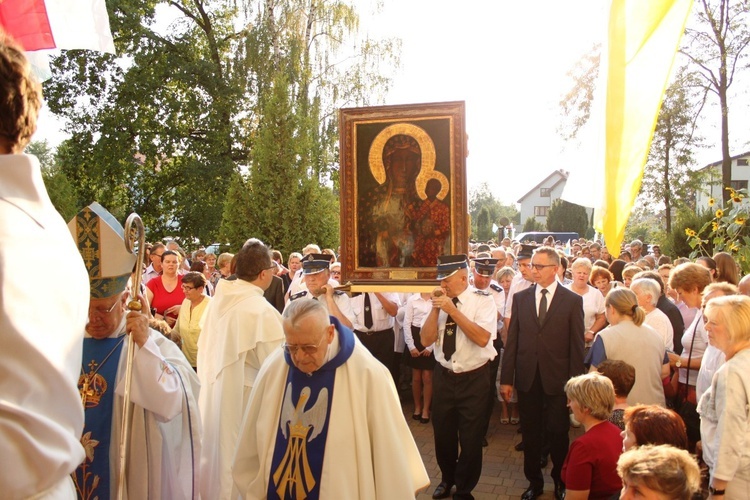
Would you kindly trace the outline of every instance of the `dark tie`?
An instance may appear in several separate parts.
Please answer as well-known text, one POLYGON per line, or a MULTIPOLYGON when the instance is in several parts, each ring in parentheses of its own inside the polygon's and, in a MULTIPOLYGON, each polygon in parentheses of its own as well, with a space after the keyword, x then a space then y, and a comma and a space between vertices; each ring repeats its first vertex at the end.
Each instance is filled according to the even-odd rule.
POLYGON ((372 314, 370 297, 369 293, 365 293, 364 306, 365 311, 364 316, 365 327, 368 329, 372 328, 373 324, 373 319, 372 314))
POLYGON ((542 289, 540 294, 542 294, 539 306, 538 318, 540 324, 543 324, 547 311, 547 299, 546 295, 549 291, 546 289, 542 289))
MULTIPOLYGON (((457 326, 452 317, 449 314, 446 319, 443 342, 443 353, 446 360, 449 361, 456 349, 456 336, 457 326)), ((453 297, 453 302, 456 307, 459 301, 457 297, 453 297)))

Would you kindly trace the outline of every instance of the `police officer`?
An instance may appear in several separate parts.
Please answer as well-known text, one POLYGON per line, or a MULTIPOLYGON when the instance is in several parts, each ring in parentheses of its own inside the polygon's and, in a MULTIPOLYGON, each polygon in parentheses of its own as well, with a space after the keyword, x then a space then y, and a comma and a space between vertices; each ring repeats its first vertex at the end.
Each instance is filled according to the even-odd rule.
POLYGON ((303 257, 302 266, 303 280, 308 290, 302 290, 290 296, 290 301, 302 299, 312 299, 320 301, 326 308, 331 316, 336 317, 345 327, 354 328, 355 315, 353 311, 349 296, 345 293, 334 289, 337 283, 331 279, 330 266, 333 256, 319 253, 311 253, 303 257))

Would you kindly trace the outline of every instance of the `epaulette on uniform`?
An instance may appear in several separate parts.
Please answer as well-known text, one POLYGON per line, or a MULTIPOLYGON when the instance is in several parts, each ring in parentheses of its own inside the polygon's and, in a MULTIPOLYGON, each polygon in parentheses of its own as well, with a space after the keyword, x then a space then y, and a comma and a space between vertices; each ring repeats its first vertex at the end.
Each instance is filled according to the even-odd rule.
POLYGON ((303 290, 301 291, 296 293, 290 296, 290 301, 292 301, 306 296, 308 292, 309 291, 303 290))
POLYGON ((481 295, 488 296, 491 294, 485 290, 481 290, 477 289, 474 293, 481 295))
POLYGON ((503 291, 502 287, 500 285, 493 283, 489 284, 490 288, 499 293, 503 291))

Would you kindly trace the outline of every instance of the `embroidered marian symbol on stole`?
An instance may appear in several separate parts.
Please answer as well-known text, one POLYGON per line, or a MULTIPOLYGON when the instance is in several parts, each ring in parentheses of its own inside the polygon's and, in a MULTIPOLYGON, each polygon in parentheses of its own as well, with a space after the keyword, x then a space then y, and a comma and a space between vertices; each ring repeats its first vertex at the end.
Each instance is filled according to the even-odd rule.
POLYGON ((324 427, 328 408, 328 388, 322 388, 315 403, 309 410, 305 411, 305 407, 310 397, 311 391, 309 387, 304 387, 295 406, 292 400, 292 384, 288 383, 281 412, 280 429, 287 441, 287 447, 283 457, 273 474, 273 481, 276 486, 276 491, 281 498, 305 499, 316 484, 315 478, 308 461, 307 444, 318 436, 324 427))

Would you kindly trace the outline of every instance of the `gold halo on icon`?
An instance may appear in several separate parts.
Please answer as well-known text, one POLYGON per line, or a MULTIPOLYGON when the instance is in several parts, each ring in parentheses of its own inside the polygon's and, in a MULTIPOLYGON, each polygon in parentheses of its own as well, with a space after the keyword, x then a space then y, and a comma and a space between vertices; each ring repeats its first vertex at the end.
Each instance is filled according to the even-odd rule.
POLYGON ((423 200, 427 198, 425 190, 427 182, 432 179, 439 180, 441 188, 437 198, 443 200, 447 195, 449 187, 448 180, 444 174, 434 170, 436 159, 434 143, 428 134, 421 128, 415 125, 406 123, 399 123, 388 126, 377 135, 370 146, 369 155, 369 167, 374 178, 381 186, 386 180, 386 174, 383 162, 383 150, 387 141, 395 135, 407 135, 416 140, 420 148, 421 154, 421 167, 415 183, 417 194, 423 200))

